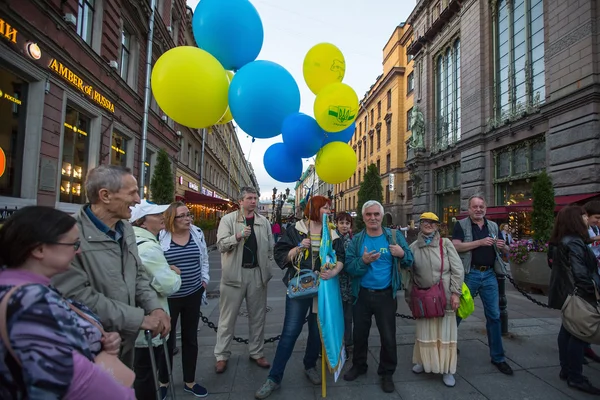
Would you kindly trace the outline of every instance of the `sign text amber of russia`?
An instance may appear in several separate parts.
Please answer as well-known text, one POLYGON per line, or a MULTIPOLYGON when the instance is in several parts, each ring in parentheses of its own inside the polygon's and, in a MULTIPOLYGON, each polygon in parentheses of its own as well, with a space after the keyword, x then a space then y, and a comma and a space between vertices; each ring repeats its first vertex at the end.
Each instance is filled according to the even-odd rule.
POLYGON ((2 19, 0 19, 0 36, 2 36, 7 40, 15 44, 17 43, 17 37, 18 31, 2 19))
POLYGON ((50 59, 49 68, 59 75, 69 83, 104 108, 113 113, 115 110, 114 104, 97 91, 91 85, 87 85, 80 77, 71 71, 68 67, 64 66, 61 62, 56 59, 50 59))

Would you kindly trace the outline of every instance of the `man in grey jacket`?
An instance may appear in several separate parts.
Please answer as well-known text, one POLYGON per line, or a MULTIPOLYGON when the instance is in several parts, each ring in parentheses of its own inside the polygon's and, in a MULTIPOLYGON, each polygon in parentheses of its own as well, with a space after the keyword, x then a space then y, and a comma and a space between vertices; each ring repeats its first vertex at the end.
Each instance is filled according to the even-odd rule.
POLYGON ((258 192, 252 187, 242 187, 239 199, 240 210, 224 216, 220 222, 217 234, 217 245, 221 254, 222 274, 220 289, 220 315, 217 334, 217 341, 214 351, 217 361, 215 369, 216 373, 222 373, 226 370, 228 360, 231 354, 230 348, 237 316, 243 300, 245 299, 249 317, 249 349, 250 357, 259 367, 266 368, 271 366, 263 355, 264 341, 264 329, 266 314, 267 286, 272 276, 270 262, 272 258, 273 244, 271 227, 269 221, 255 211, 258 200, 258 192))
POLYGON ((134 342, 140 330, 152 330, 153 336, 160 333, 164 337, 170 332, 170 318, 162 308, 138 255, 135 235, 130 223, 126 221, 131 217, 130 206, 140 203, 137 181, 129 169, 118 166, 101 165, 88 173, 85 185, 86 193, 90 203, 83 206, 76 215, 81 241, 80 253, 72 260, 72 269, 54 277, 52 283, 65 297, 74 299, 86 305, 99 316, 106 330, 119 332, 122 338, 121 359, 128 367, 133 367, 134 349, 134 342))

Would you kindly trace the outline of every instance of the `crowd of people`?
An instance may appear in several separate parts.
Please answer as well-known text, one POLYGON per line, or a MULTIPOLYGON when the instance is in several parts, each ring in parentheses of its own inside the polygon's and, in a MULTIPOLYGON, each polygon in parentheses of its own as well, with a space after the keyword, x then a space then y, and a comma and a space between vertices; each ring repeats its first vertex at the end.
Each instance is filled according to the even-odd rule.
MULTIPOLYGON (((202 230, 193 224, 193 215, 183 202, 159 205, 140 199, 137 182, 128 168, 101 165, 89 172, 85 186, 89 201, 74 217, 50 207, 30 206, 15 212, 0 230, 0 398, 156 399, 155 382, 159 387, 160 398, 165 399, 172 382, 171 370, 178 322, 181 330, 183 390, 197 397, 206 397, 209 391, 197 381, 198 329, 200 310, 210 280, 208 251, 202 230)), ((323 225, 323 216, 331 214, 331 199, 313 195, 305 205, 303 219, 275 227, 256 211, 259 194, 255 188, 243 187, 239 195, 239 209, 224 216, 219 222, 216 247, 221 256, 221 270, 218 333, 214 350, 216 374, 226 373, 236 324, 243 301, 248 311, 248 351, 251 362, 270 371, 254 397, 264 400, 282 385, 285 369, 307 320, 308 336, 303 361, 306 378, 314 385, 322 384, 317 364, 322 346, 315 297, 286 297, 283 327, 272 364, 263 354, 268 285, 273 261, 284 272, 283 284, 287 286, 300 270, 312 270, 322 281, 338 277, 343 311, 345 353, 352 364, 342 378, 352 382, 367 372, 369 334, 374 317, 381 341, 377 370, 383 392, 394 392, 393 375, 397 367, 396 323, 397 293, 402 289, 416 321, 412 372, 439 374, 445 386, 455 387, 458 350, 459 309, 464 288, 483 301, 490 361, 502 374, 513 375, 502 342, 497 275, 503 273, 503 260, 512 238, 507 228, 485 218, 487 202, 477 194, 468 199, 468 217, 455 224, 451 241, 440 233, 440 219, 433 211, 420 215, 416 240, 409 245, 402 229, 382 227, 384 208, 378 201, 366 201, 361 210, 365 229, 353 232, 353 219, 347 212, 336 213, 334 226, 323 225), (322 268, 319 253, 322 237, 330 237, 337 263, 322 268)), ((548 263, 552 271, 548 305, 559 310, 574 292, 593 305, 598 301, 600 245, 600 202, 590 202, 584 207, 568 206, 559 211, 549 244, 548 263)), ((582 374, 583 356, 597 357, 587 342, 563 324, 558 335, 560 377, 571 387, 600 396, 600 391, 582 374)))

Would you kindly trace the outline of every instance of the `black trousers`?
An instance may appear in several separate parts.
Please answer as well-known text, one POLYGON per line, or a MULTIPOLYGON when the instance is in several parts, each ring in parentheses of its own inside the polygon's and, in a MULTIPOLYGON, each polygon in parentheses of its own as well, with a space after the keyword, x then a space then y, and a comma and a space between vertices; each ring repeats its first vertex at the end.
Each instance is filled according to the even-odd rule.
POLYGON ((374 315, 381 339, 380 360, 378 368, 378 375, 392 375, 395 371, 397 364, 396 331, 396 319, 395 315, 397 308, 397 303, 390 288, 380 291, 372 291, 361 287, 358 298, 353 310, 354 324, 353 334, 354 338, 353 366, 365 371, 367 370, 368 342, 369 333, 372 322, 372 318, 374 315))
POLYGON ((353 323, 353 300, 346 302, 342 303, 343 307, 344 323, 344 338, 345 346, 348 347, 353 346, 353 339, 352 335, 353 323))
POLYGON ((557 340, 558 344, 560 365, 562 370, 568 372, 568 379, 570 382, 579 383, 584 380, 583 371, 584 350, 588 344, 574 336, 565 329, 564 325, 561 326, 557 340))
MULTIPOLYGON (((181 348, 183 372, 183 379, 185 383, 195 382, 195 376, 198 351, 197 332, 200 316, 199 318, 200 308, 204 288, 201 289, 190 295, 179 298, 168 299, 171 319, 171 333, 167 342, 171 366, 173 366, 173 351, 176 345, 176 328, 179 317, 181 316, 181 348)), ((169 378, 164 358, 162 357, 159 369, 159 379, 161 383, 169 383, 169 378)))
MULTIPOLYGON (((134 371, 136 375, 134 383, 134 387, 136 399, 141 400, 152 400, 156 399, 155 387, 156 371, 152 369, 152 366, 150 356, 150 350, 147 348, 135 348, 135 358, 134 371)), ((153 347, 152 350, 154 353, 155 359, 158 365, 164 353, 162 345, 161 347, 153 347)))

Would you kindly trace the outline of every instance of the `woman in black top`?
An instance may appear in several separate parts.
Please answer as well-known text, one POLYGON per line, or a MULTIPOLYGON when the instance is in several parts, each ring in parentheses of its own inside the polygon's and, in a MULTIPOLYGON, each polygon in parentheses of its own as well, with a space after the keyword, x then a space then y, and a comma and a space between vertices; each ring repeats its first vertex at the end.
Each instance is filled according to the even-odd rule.
MULTIPOLYGON (((295 276, 297 271, 294 266, 300 260, 300 269, 308 269, 320 272, 321 279, 329 279, 334 277, 342 270, 345 257, 344 245, 334 229, 330 229, 332 241, 332 246, 336 253, 337 263, 334 269, 322 271, 319 254, 322 226, 322 215, 330 213, 331 201, 323 196, 313 196, 304 210, 305 219, 288 226, 282 237, 276 244, 274 250, 275 261, 281 269, 286 270, 283 281, 286 286, 291 278, 295 276)), ((316 385, 321 383, 321 378, 315 367, 317 362, 321 343, 317 317, 313 308, 313 302, 316 298, 303 298, 291 299, 286 295, 286 308, 284 324, 269 377, 255 395, 257 399, 267 398, 272 392, 280 387, 286 364, 291 356, 296 341, 302 330, 306 318, 309 332, 304 359, 304 367, 307 378, 316 385)))
MULTIPOLYGON (((581 206, 568 206, 561 210, 556 218, 548 252, 548 262, 552 269, 549 292, 549 306, 556 309, 561 309, 566 299, 576 288, 579 296, 591 303, 596 303, 595 282, 600 282, 595 257, 586 243, 589 237, 587 227, 587 214, 581 206)), ((569 386, 591 394, 600 395, 600 389, 593 386, 586 377, 582 375, 584 351, 587 343, 570 334, 562 324, 558 337, 559 356, 561 365, 560 378, 567 381, 569 386)))

